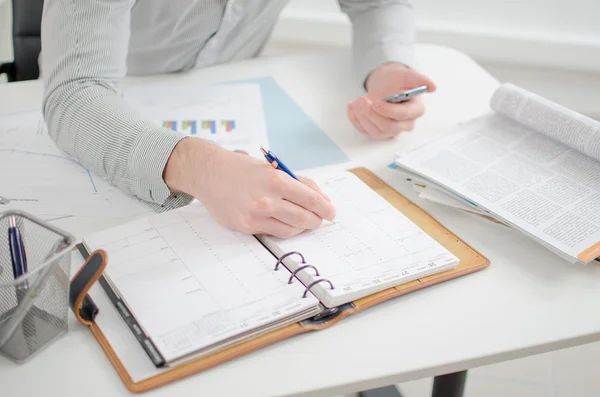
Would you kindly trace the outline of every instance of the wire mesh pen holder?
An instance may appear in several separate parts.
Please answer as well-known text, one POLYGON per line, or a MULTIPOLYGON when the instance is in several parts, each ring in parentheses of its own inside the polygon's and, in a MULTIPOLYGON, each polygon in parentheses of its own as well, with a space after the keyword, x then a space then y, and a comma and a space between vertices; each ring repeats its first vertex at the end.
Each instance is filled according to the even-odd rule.
POLYGON ((69 277, 71 256, 70 252, 74 245, 74 237, 31 215, 18 211, 8 211, 0 214, 0 354, 18 363, 23 363, 68 331, 69 292, 69 277), (10 227, 18 229, 24 249, 28 272, 15 279, 14 262, 9 241, 10 227))

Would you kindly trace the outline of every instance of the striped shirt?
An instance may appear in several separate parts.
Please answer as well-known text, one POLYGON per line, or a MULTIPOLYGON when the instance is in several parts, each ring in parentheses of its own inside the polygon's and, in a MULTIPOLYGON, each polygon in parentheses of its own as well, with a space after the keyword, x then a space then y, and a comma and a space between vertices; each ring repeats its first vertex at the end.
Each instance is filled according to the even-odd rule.
MULTIPOLYGON (((45 82, 43 110, 49 133, 60 148, 115 185, 149 203, 157 210, 170 209, 188 203, 192 198, 184 194, 171 192, 163 180, 163 170, 174 147, 184 135, 171 132, 145 118, 125 102, 120 94, 120 81, 124 76, 176 72, 257 56, 268 39, 286 0, 45 0, 42 23, 41 73, 45 82)), ((400 62, 413 67, 413 17, 411 0, 339 0, 340 7, 352 20, 356 71, 362 82, 374 68, 386 62, 400 62)))

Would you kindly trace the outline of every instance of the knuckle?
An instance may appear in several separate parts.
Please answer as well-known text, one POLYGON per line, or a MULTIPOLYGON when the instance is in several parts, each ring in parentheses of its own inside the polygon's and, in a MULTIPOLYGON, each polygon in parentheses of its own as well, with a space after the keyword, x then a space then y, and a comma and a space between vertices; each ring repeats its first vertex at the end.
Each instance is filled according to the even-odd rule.
POLYGON ((381 132, 376 130, 374 131, 370 131, 369 134, 371 137, 372 138, 376 140, 380 140, 385 138, 385 135, 381 132))
POLYGON ((284 189, 286 184, 286 181, 281 172, 274 170, 271 174, 268 181, 269 185, 270 188, 276 191, 280 191, 284 189))
POLYGON ((310 221, 309 215, 303 212, 297 215, 295 221, 297 227, 301 228, 306 229, 310 221))
POLYGON ((254 204, 253 209, 255 212, 262 213, 271 213, 273 210, 273 200, 270 198, 266 196, 261 196, 263 197, 258 198, 254 204))
POLYGON ((402 132, 403 130, 403 126, 401 122, 395 122, 390 129, 390 133, 393 134, 398 134, 402 132))
POLYGON ((308 203, 309 207, 314 209, 314 208, 318 207, 321 203, 321 196, 315 192, 313 193, 311 193, 308 198, 308 203))
POLYGON ((386 127, 384 131, 385 133, 389 135, 393 135, 397 134, 402 131, 401 130, 399 123, 395 122, 393 123, 389 123, 386 127))
POLYGON ((316 182, 312 179, 307 177, 302 177, 302 179, 304 183, 309 185, 316 186, 316 182))

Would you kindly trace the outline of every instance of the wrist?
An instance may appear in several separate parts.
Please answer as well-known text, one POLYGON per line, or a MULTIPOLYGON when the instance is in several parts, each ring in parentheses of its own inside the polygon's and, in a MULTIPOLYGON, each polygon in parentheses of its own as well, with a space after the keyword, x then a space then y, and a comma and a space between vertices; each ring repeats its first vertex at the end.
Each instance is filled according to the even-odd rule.
POLYGON ((210 168, 209 164, 213 163, 220 149, 217 145, 202 140, 191 138, 183 138, 177 144, 171 154, 164 169, 163 180, 172 191, 181 192, 196 196, 195 191, 209 177, 208 173, 210 168))
POLYGON ((409 67, 404 64, 395 62, 389 62, 381 65, 375 69, 370 73, 365 81, 365 88, 367 92, 373 89, 373 86, 385 81, 386 80, 384 76, 394 72, 404 72, 410 69, 409 67))

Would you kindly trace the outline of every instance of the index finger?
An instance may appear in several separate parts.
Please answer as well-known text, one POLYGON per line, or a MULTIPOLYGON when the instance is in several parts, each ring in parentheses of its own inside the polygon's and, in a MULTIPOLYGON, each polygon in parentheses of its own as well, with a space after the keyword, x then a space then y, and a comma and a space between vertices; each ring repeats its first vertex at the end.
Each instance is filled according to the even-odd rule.
POLYGON ((402 121, 414 120, 420 117, 424 114, 425 108, 423 103, 419 98, 415 98, 408 101, 400 103, 389 103, 380 100, 374 101, 373 110, 380 115, 393 120, 402 121))
POLYGON ((290 179, 290 180, 283 193, 283 198, 304 208, 314 213, 321 218, 330 221, 334 220, 336 211, 332 204, 318 191, 296 180, 290 179))

